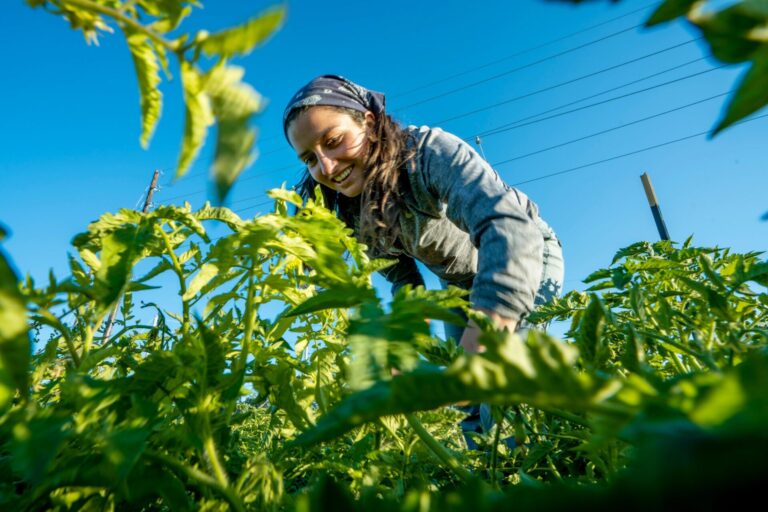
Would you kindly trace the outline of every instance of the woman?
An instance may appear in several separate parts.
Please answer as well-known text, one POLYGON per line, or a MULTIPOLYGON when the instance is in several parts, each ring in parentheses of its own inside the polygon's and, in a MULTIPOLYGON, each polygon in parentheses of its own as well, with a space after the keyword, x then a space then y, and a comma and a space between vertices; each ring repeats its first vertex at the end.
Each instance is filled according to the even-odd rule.
MULTIPOLYGON (((471 290, 469 298, 472 308, 485 312, 499 327, 513 331, 525 326, 524 318, 535 306, 559 294, 563 278, 562 251, 553 231, 539 216, 538 207, 521 192, 505 184, 496 173, 466 142, 438 128, 399 127, 385 111, 384 96, 335 75, 323 75, 312 80, 291 99, 284 113, 284 131, 289 142, 308 169, 298 189, 305 198, 311 197, 319 183, 327 206, 334 209, 368 247, 372 256, 397 258, 397 263, 382 272, 393 285, 393 292, 405 284, 424 284, 415 262, 420 261, 439 277, 443 286, 454 285, 471 290)), ((478 352, 478 328, 472 323, 462 331, 456 326, 446 326, 446 333, 456 338, 466 351, 478 352)))

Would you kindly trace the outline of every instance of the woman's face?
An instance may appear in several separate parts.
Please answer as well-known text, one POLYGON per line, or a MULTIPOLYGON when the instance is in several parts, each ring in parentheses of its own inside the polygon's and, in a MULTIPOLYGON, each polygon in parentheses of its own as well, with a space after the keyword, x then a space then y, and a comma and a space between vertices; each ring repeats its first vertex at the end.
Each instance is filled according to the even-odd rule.
POLYGON ((369 141, 368 134, 373 125, 374 117, 371 112, 366 112, 364 125, 360 125, 355 119, 348 114, 329 107, 317 106, 304 111, 295 118, 288 127, 289 141, 300 159, 307 167, 315 181, 348 197, 357 197, 362 193, 365 175, 365 163, 369 141))

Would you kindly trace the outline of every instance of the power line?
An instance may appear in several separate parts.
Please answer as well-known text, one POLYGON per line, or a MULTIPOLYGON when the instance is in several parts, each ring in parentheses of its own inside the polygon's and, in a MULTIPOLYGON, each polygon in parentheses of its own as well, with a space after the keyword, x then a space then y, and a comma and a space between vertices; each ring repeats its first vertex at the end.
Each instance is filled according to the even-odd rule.
MULTIPOLYGON (((292 164, 281 167, 262 171, 247 177, 238 179, 237 183, 240 183, 263 177, 269 174, 291 169, 296 169, 298 164, 292 164)), ((189 197, 189 196, 202 194, 208 192, 204 189, 198 189, 198 190, 175 196, 165 199, 165 202, 169 202, 178 199, 189 197)))
MULTIPOLYGON (((709 131, 705 131, 650 146, 604 159, 596 161, 544 175, 512 184, 513 188, 518 186, 574 172, 597 165, 608 162, 631 156, 648 151, 680 142, 707 135, 709 131)), ((732 126, 744 124, 763 118, 768 117, 768 113, 735 123, 732 126)), ((500 164, 492 164, 495 166, 500 164)))
MULTIPOLYGON (((715 67, 675 79, 659 84, 590 104, 548 116, 528 121, 528 119, 536 118, 544 113, 540 113, 526 117, 477 134, 482 137, 486 137, 513 130, 580 111, 602 105, 638 94, 646 92, 691 78, 703 75, 724 67, 724 65, 715 67)), ((563 106, 548 110, 557 110, 563 106)), ((584 101, 583 99, 576 102, 584 101)))
POLYGON ((397 94, 393 95, 392 98, 398 98, 409 95, 413 93, 451 80, 494 65, 510 59, 524 55, 572 37, 582 34, 645 10, 650 7, 658 4, 658 2, 652 2, 642 7, 619 16, 607 20, 603 22, 586 27, 585 28, 557 38, 517 52, 500 58, 485 64, 474 67, 467 70, 450 75, 397 94))
POLYGON ((459 119, 517 101, 527 98, 581 81, 635 63, 690 44, 702 38, 696 38, 642 56, 583 75, 578 77, 545 87, 499 102, 450 117, 439 121, 433 124, 440 124, 459 119))
POLYGON ((625 123, 587 135, 583 136, 551 146, 506 159, 493 165, 500 165, 505 164, 556 149, 614 131, 666 115, 722 97, 734 91, 732 90, 725 92, 661 112, 625 123))
POLYGON ((410 104, 395 110, 395 112, 400 112, 425 103, 465 90, 514 73, 523 70, 530 68, 561 56, 565 55, 618 36, 643 26, 642 23, 602 37, 543 58, 514 68, 478 81, 459 87, 447 91, 410 104))

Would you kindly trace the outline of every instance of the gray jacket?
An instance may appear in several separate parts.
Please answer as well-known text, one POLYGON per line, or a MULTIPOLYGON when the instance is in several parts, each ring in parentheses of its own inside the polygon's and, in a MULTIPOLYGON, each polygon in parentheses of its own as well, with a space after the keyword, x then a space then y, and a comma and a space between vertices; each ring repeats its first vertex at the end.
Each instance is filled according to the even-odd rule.
POLYGON ((532 310, 542 274, 544 241, 554 239, 555 235, 539 216, 538 208, 526 195, 504 183, 494 169, 464 141, 438 128, 410 126, 409 130, 415 138, 417 146, 416 162, 408 171, 408 181, 404 186, 405 203, 401 210, 399 244, 388 250, 388 256, 398 258, 398 263, 381 272, 393 285, 393 292, 405 284, 424 284, 414 260, 420 261, 446 283, 470 289, 470 302, 474 308, 486 308, 508 318, 519 320, 532 310))

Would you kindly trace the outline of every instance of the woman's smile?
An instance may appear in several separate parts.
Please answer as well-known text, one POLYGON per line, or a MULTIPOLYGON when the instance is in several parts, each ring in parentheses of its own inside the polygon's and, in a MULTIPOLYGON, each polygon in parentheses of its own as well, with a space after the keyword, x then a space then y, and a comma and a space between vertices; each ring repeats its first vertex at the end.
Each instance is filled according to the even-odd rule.
POLYGON ((290 125, 288 131, 289 141, 315 181, 348 197, 357 197, 362 193, 365 182, 365 173, 368 148, 368 131, 373 121, 373 114, 365 113, 365 121, 361 122, 347 113, 332 108, 319 106, 311 108, 301 113, 290 125))

